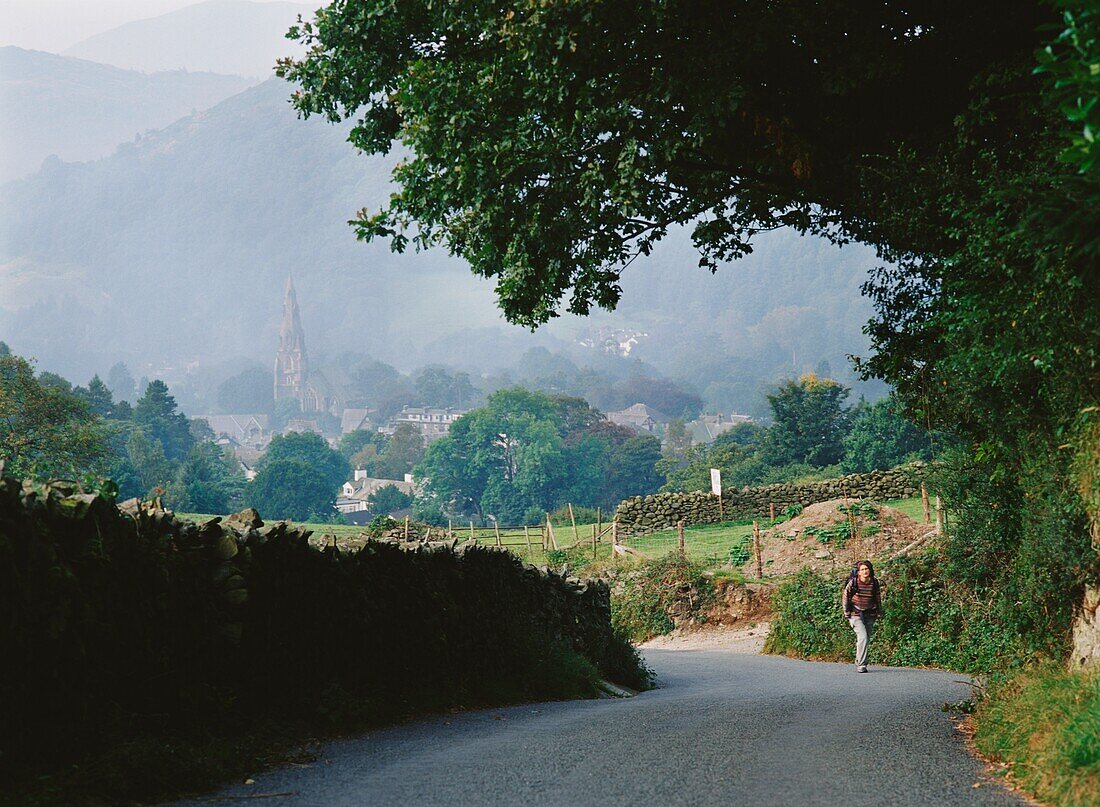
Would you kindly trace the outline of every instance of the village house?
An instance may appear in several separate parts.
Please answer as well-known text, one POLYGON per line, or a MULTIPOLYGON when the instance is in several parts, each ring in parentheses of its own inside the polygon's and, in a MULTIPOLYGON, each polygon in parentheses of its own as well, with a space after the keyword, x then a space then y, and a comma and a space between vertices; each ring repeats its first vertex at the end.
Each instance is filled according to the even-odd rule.
POLYGON ((387 435, 392 436, 399 425, 407 423, 413 425, 424 438, 425 443, 429 443, 446 435, 449 431, 451 424, 468 411, 449 408, 439 408, 403 406, 401 411, 396 415, 383 427, 378 430, 387 435))
POLYGON ((373 478, 368 476, 365 469, 361 467, 355 469, 353 479, 344 483, 337 498, 336 507, 341 513, 348 514, 365 511, 369 509, 368 499, 379 490, 387 486, 391 486, 408 495, 415 495, 416 487, 411 474, 405 474, 403 480, 373 478))
POLYGON ((637 403, 623 410, 606 413, 605 418, 615 424, 629 428, 640 434, 651 434, 657 431, 659 425, 668 421, 667 417, 643 403, 637 403))
POLYGON ((696 420, 689 422, 686 426, 694 443, 709 443, 722 434, 743 423, 750 423, 754 420, 749 416, 736 413, 726 415, 720 414, 705 414, 696 420))

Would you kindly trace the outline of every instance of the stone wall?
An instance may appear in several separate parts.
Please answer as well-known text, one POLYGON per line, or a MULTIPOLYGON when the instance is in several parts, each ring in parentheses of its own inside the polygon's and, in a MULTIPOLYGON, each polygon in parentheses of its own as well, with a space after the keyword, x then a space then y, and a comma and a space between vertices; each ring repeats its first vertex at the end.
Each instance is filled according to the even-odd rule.
MULTIPOLYGON (((728 488, 723 491, 722 515, 728 520, 768 517, 773 504, 777 514, 791 504, 807 505, 838 498, 885 500, 907 498, 918 494, 924 470, 923 462, 888 470, 849 475, 821 482, 796 484, 786 483, 739 489, 728 488)), ((708 492, 697 491, 688 493, 663 493, 631 498, 621 502, 616 511, 620 536, 636 535, 671 527, 681 520, 687 525, 720 522, 720 511, 717 497, 708 492)))

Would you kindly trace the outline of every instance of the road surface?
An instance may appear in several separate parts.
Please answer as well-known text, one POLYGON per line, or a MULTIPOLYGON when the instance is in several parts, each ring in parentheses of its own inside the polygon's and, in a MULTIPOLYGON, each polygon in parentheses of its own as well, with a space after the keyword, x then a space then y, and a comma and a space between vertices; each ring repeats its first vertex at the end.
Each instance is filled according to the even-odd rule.
POLYGON ((667 805, 1021 805, 1026 803, 984 775, 981 763, 969 756, 942 703, 968 697, 969 689, 959 674, 873 666, 869 674, 856 674, 850 665, 814 663, 720 650, 646 650, 647 659, 658 673, 660 687, 631 699, 565 702, 518 706, 427 719, 324 746, 319 759, 307 767, 291 767, 255 775, 253 784, 235 786, 195 804, 234 803, 241 797, 267 805, 667 805))

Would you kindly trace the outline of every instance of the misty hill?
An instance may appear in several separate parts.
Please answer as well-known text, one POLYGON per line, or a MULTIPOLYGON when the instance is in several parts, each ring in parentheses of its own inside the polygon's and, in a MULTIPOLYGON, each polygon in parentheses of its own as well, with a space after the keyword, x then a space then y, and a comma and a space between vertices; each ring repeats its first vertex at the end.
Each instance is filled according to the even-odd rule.
POLYGON ((210 0, 156 17, 131 22, 88 38, 64 51, 66 55, 148 72, 184 69, 266 78, 270 77, 276 58, 300 54, 298 45, 284 38, 299 14, 310 18, 318 5, 287 2, 248 2, 244 0, 210 0))
POLYGON ((67 161, 82 161, 107 156, 122 142, 133 140, 136 134, 165 126, 196 109, 205 109, 247 88, 251 82, 242 77, 177 71, 148 75, 88 61, 13 47, 1 47, 0 52, 0 106, 4 111, 0 121, 0 182, 36 171, 47 156, 56 155, 67 161))
POLYGON ((836 249, 819 240, 778 232, 761 238, 755 254, 712 275, 700 269, 686 233, 674 233, 649 259, 636 261, 625 275, 622 310, 585 319, 563 317, 535 334, 504 324, 494 304, 491 283, 472 277, 464 263, 441 253, 393 255, 386 244, 359 244, 347 222, 361 206, 375 207, 389 195, 388 160, 359 156, 345 141, 346 129, 315 120, 301 122, 287 103, 289 85, 273 79, 146 136, 98 162, 72 164, 50 161, 34 176, 3 187, 0 211, 0 336, 19 353, 38 356, 44 366, 80 380, 119 361, 206 367, 234 356, 270 364, 275 350, 285 276, 293 271, 310 354, 318 360, 345 352, 367 353, 404 369, 439 362, 480 373, 511 366, 534 345, 563 353, 579 366, 612 360, 600 348, 581 345, 605 328, 639 333, 626 362, 643 361, 703 392, 708 404, 729 407, 759 393, 763 382, 828 363, 836 376, 851 382, 844 355, 865 349, 860 329, 870 310, 857 291, 874 257, 862 248, 836 249))

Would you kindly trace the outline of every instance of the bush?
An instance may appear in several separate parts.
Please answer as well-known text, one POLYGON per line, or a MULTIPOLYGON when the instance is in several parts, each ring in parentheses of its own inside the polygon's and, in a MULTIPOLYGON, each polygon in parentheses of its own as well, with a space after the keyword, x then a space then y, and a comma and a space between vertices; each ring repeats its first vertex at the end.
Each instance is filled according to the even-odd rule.
MULTIPOLYGON (((204 738, 233 735, 265 721, 328 720, 334 709, 369 721, 386 720, 423 710, 595 694, 598 675, 633 688, 645 688, 649 675, 632 647, 612 631, 608 587, 598 581, 579 583, 526 566, 511 554, 485 547, 416 546, 406 550, 394 542, 371 541, 356 553, 310 547, 306 531, 242 516, 194 525, 148 505, 123 515, 109 498, 60 485, 23 487, 13 479, 0 480, 0 589, 0 607, 6 616, 0 638, 0 689, 0 768, 26 777, 64 766, 93 751, 107 755, 135 737, 204 738)), ((158 798, 173 777, 136 774, 113 779, 131 789, 109 794, 113 801, 158 798)))
POLYGON ((1068 806, 1100 803, 1100 673, 1068 672, 1060 666, 1047 664, 1028 669, 995 685, 979 703, 975 718, 975 744, 982 753, 1011 765, 1013 780, 1045 803, 1068 806))
MULTIPOLYGON (((944 574, 943 560, 934 555, 903 558, 875 569, 883 588, 884 619, 879 620, 869 656, 874 663, 904 666, 931 666, 970 672, 986 671, 1023 661, 1022 639, 989 614, 986 607, 965 588, 944 574)), ((841 611, 840 598, 844 577, 828 578, 806 569, 776 591, 772 601, 775 614, 765 650, 772 653, 825 660, 852 660, 854 652, 854 636, 841 611)))
POLYGON ((703 610, 714 601, 714 585, 703 574, 705 566, 674 552, 653 560, 649 560, 622 574, 614 583, 612 595, 612 624, 618 632, 636 642, 645 641, 655 636, 669 633, 676 625, 675 618, 685 620, 699 617, 703 610))

